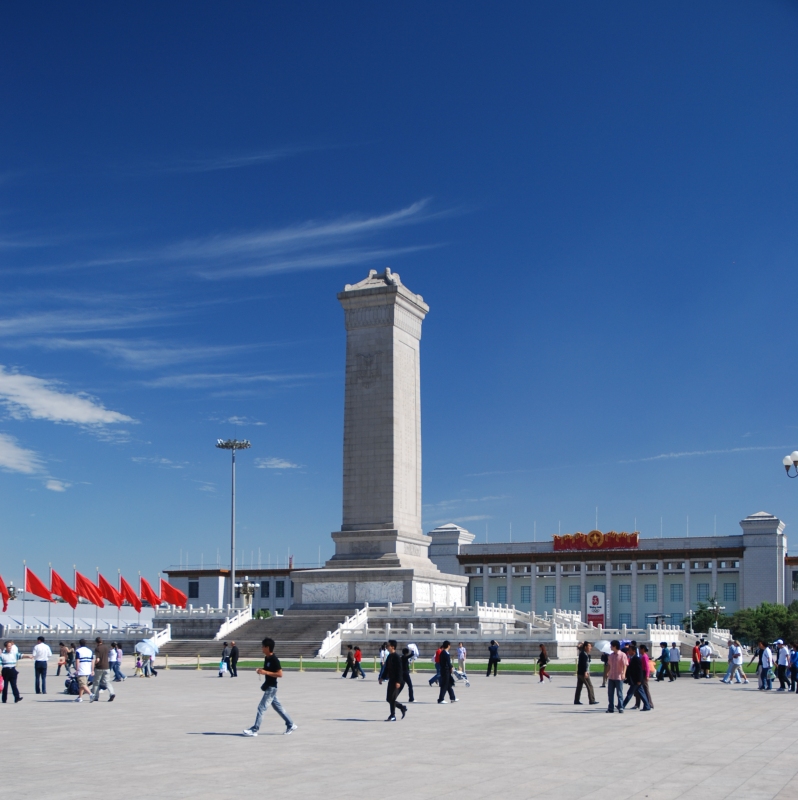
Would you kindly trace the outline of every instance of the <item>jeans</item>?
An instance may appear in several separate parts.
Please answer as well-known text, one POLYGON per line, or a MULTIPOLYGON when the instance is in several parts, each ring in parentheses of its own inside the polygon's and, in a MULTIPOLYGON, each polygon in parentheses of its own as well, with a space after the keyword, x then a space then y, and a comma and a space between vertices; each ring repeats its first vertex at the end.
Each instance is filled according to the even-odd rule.
POLYGON ((762 673, 761 677, 762 687, 766 690, 772 690, 773 682, 772 674, 772 670, 762 667, 762 673))
POLYGON ((408 696, 409 702, 414 702, 414 691, 412 682, 411 677, 409 671, 403 674, 403 689, 405 685, 408 687, 408 696))
POLYGON ((357 678, 358 674, 365 680, 365 673, 361 666, 361 662, 356 661, 354 665, 354 669, 353 671, 352 678, 357 678))
POLYGON ((608 679, 607 683, 608 689, 608 710, 612 712, 614 709, 615 699, 617 694, 617 702, 619 714, 623 712, 623 682, 619 680, 608 679))
POLYGON ((125 676, 121 670, 121 662, 122 661, 118 660, 112 663, 112 667, 114 674, 114 680, 118 682, 124 680, 125 676))
POLYGON ((271 705, 278 714, 285 721, 287 729, 293 727, 293 722, 288 714, 286 713, 277 697, 277 687, 269 687, 263 692, 263 696, 258 706, 255 723, 250 730, 257 732, 260 727, 263 715, 267 708, 271 705))
POLYGON ((626 708, 633 695, 640 702, 642 702, 644 710, 650 710, 651 707, 645 686, 642 684, 631 684, 628 690, 626 697, 623 702, 623 708, 626 708))
POLYGON ((93 692, 93 697, 95 701, 99 699, 99 694, 102 689, 106 689, 111 697, 113 697, 115 693, 111 683, 111 669, 95 669, 94 678, 92 686, 93 692))
POLYGON ((791 690, 798 692, 798 667, 794 666, 790 668, 791 679, 792 683, 791 690))
POLYGON ((35 676, 35 694, 46 694, 47 661, 37 661, 34 662, 35 676))
POLYGON ((15 667, 3 667, 2 670, 3 685, 2 696, 2 702, 6 704, 9 687, 12 689, 13 695, 16 703, 21 699, 16 683, 18 673, 15 667))
POLYGON ((436 675, 428 681, 431 687, 434 683, 440 683, 440 664, 436 662, 436 675))

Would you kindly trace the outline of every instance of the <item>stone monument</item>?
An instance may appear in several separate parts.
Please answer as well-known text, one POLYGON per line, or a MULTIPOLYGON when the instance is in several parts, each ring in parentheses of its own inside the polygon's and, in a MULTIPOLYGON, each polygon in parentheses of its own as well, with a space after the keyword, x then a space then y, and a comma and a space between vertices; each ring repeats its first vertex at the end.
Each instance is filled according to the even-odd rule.
POLYGON ((341 530, 331 534, 336 546, 335 554, 322 569, 294 572, 295 608, 349 608, 371 602, 465 604, 466 577, 441 573, 427 555, 431 540, 421 532, 421 451, 419 354, 422 322, 429 310, 422 297, 409 291, 389 268, 380 275, 373 269, 365 280, 347 287, 337 296, 344 309, 347 334, 344 424, 343 515, 341 530))

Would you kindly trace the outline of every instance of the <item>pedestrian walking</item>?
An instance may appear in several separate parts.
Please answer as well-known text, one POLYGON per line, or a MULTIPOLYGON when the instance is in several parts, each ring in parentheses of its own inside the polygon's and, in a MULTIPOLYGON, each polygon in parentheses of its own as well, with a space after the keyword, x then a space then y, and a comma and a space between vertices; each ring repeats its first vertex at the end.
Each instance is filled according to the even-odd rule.
POLYGON ((788 683, 788 670, 790 661, 789 656, 789 650, 782 639, 779 639, 774 643, 778 649, 775 657, 777 669, 777 675, 780 685, 777 691, 782 692, 787 691, 788 683))
POLYGON ((341 678, 346 678, 351 671, 353 678, 355 675, 355 669, 354 652, 353 647, 350 643, 347 648, 345 668, 342 674, 341 678))
POLYGON ((670 668, 670 649, 668 646, 667 642, 661 642, 660 645, 661 649, 661 653, 658 659, 660 665, 656 679, 658 682, 663 680, 667 677, 671 683, 675 680, 670 668))
POLYGON ((365 679, 366 677, 365 673, 362 668, 362 652, 360 647, 356 645, 354 652, 354 670, 351 678, 356 679, 359 674, 362 679, 365 679))
POLYGON ((544 644, 540 644, 540 653, 537 662, 538 670, 540 678, 539 682, 542 683, 546 677, 551 682, 551 676, 546 671, 546 666, 550 660, 547 653, 547 649, 544 644))
POLYGON ((385 643, 387 653, 379 679, 379 683, 387 682, 386 699, 389 705, 389 716, 385 721, 396 722, 395 712, 398 707, 404 720, 407 710, 406 706, 398 702, 397 698, 402 688, 402 666, 400 657, 396 652, 397 644, 396 640, 390 640, 385 643))
POLYGON ((726 675, 720 680, 727 684, 731 683, 733 677, 736 683, 749 683, 742 670, 742 648, 738 641, 734 640, 728 640, 728 666, 726 675))
POLYGON ((459 671, 467 678, 466 670, 466 666, 467 650, 463 642, 460 642, 458 648, 457 654, 458 664, 459 671))
POLYGON ((670 659, 670 664, 671 674, 676 678, 680 678, 680 668, 681 652, 679 647, 676 642, 673 642, 669 651, 670 659))
POLYGON ((433 659, 435 666, 436 670, 436 674, 429 680, 429 685, 431 686, 436 683, 440 683, 440 656, 442 648, 438 648, 435 653, 433 659))
POLYGON ((590 677, 589 670, 591 659, 592 644, 589 642, 584 642, 579 648, 579 652, 577 664, 577 681, 574 704, 581 705, 581 695, 583 687, 587 689, 589 704, 592 705, 599 703, 595 699, 593 686, 590 677))
POLYGON ((630 685, 623 703, 624 710, 633 696, 635 698, 635 709, 641 708, 645 711, 651 710, 648 694, 645 687, 644 680, 647 659, 642 658, 644 654, 639 653, 636 649, 630 646, 626 652, 629 661, 626 672, 626 679, 630 685))
POLYGON ((66 670, 68 674, 75 666, 76 655, 76 645, 73 643, 71 643, 67 651, 66 666, 66 670))
POLYGON ((53 656, 51 648, 47 645, 43 636, 39 636, 32 652, 32 656, 34 660, 35 680, 35 694, 46 694, 46 683, 48 660, 53 656))
POLYGON ((380 665, 378 680, 382 680, 383 676, 384 666, 386 661, 389 654, 388 642, 383 642, 379 653, 380 665))
POLYGON ((60 676, 62 667, 64 667, 66 672, 68 673, 67 660, 69 649, 63 642, 59 642, 59 656, 58 660, 56 676, 60 676))
POLYGON ((4 642, 3 650, 0 654, 0 664, 2 668, 1 672, 3 681, 2 696, 2 703, 7 703, 8 691, 10 687, 15 703, 20 702, 23 698, 20 694, 17 685, 17 680, 18 672, 16 668, 17 662, 23 658, 29 658, 32 656, 22 655, 12 640, 8 640, 4 642))
POLYGON ((88 647, 85 639, 79 639, 79 646, 75 651, 75 659, 78 687, 78 696, 75 702, 83 702, 83 694, 91 696, 91 691, 89 687, 89 679, 93 673, 94 655, 91 649, 88 647))
POLYGON ((488 648, 489 656, 486 676, 489 677, 492 669, 494 677, 497 676, 497 666, 501 659, 499 655, 499 645, 495 640, 491 640, 488 648))
POLYGON ((712 648, 708 641, 704 640, 700 647, 700 667, 703 678, 709 678, 710 676, 711 659, 713 652, 712 648))
POLYGON ((115 701, 115 693, 112 683, 112 671, 110 667, 110 649, 108 645, 104 643, 101 637, 95 638, 94 663, 94 667, 93 692, 89 702, 94 702, 99 701, 99 697, 100 691, 105 690, 109 691, 109 702, 115 701))
POLYGON ((447 692, 452 703, 458 702, 453 689, 454 678, 452 672, 452 663, 451 656, 449 652, 450 642, 446 639, 442 645, 440 656, 440 688, 438 700, 438 704, 445 704, 448 702, 445 698, 447 692))
POLYGON ((773 678, 774 657, 772 652, 765 642, 760 641, 759 645, 761 650, 761 689, 768 691, 772 690, 773 678))
POLYGON ((239 649, 235 641, 231 641, 230 661, 230 665, 231 677, 237 677, 237 664, 239 660, 239 649))
POLYGON ((413 655, 411 651, 407 646, 402 651, 401 660, 403 685, 407 686, 409 694, 408 695, 408 702, 413 703, 414 701, 414 693, 410 670, 410 666, 413 660, 413 655))
MULTIPOLYGON (((639 653, 641 661, 643 674, 643 689, 646 694, 649 706, 653 709, 654 705, 650 688, 650 677, 654 671, 652 662, 646 645, 639 645, 639 653)), ((632 645, 637 645, 633 641, 632 645)))
POLYGON ((791 686, 791 691, 798 692, 798 645, 793 641, 791 648, 790 660, 791 686))
POLYGON ((121 682, 127 679, 122 670, 123 652, 121 643, 116 643, 116 645, 112 644, 112 649, 115 649, 116 657, 112 664, 112 668, 114 673, 114 682, 121 682))
POLYGON ((230 671, 230 649, 228 642, 224 642, 221 656, 219 674, 220 678, 224 677, 224 673, 230 671))
POLYGON ((268 637, 262 640, 262 651, 265 657, 263 667, 257 670, 257 675, 262 675, 265 679, 261 687, 264 694, 258 706, 254 725, 243 731, 243 735, 253 737, 258 735, 264 712, 271 705, 279 716, 283 719, 286 725, 285 734, 289 735, 297 730, 297 726, 284 709, 277 697, 277 680, 283 677, 280 661, 274 653, 275 641, 268 637))
POLYGON ((700 650, 701 646, 701 641, 697 640, 692 650, 691 657, 691 667, 694 679, 699 679, 701 676, 701 654, 700 650))
POLYGON ((612 652, 609 654, 608 663, 609 667, 608 678, 608 708, 606 713, 614 713, 616 700, 617 699, 618 713, 623 713, 623 685, 629 661, 626 654, 621 651, 619 640, 612 640, 610 644, 612 652))
POLYGON ((602 681, 601 688, 605 688, 607 680, 609 667, 608 666, 608 660, 609 654, 602 652, 600 660, 601 660, 603 669, 602 672, 602 681))

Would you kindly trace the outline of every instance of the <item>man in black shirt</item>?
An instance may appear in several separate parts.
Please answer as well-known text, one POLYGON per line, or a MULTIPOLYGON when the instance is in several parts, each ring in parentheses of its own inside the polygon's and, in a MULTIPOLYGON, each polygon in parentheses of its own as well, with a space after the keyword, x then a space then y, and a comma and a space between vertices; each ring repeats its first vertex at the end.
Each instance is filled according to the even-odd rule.
POLYGON ((644 712, 650 710, 649 698, 644 683, 644 663, 637 651, 636 648, 629 647, 627 653, 629 660, 626 676, 629 683, 629 688, 626 697, 623 702, 624 709, 634 695, 636 699, 635 708, 638 708, 642 702, 644 712))
POLYGON ((401 661, 402 669, 402 675, 403 687, 405 684, 408 688, 409 694, 408 702, 414 702, 414 691, 410 673, 410 665, 412 661, 412 655, 408 647, 402 649, 401 661))
POLYGON ((286 723, 285 735, 289 735, 298 728, 283 708, 276 696, 277 690, 277 679, 282 677, 282 669, 279 661, 273 652, 275 644, 274 640, 268 637, 262 640, 262 649, 265 656, 263 668, 257 670, 257 674, 265 676, 261 689, 264 693, 258 706, 255 724, 250 728, 243 731, 244 736, 257 736, 264 712, 271 705, 286 723))
POLYGON ((443 643, 440 655, 440 691, 438 701, 439 704, 445 704, 448 702, 445 698, 447 691, 451 702, 457 702, 453 689, 453 681, 451 656, 449 652, 450 643, 447 639, 443 643))
POLYGON ((234 641, 231 642, 230 659, 230 665, 231 677, 237 677, 237 663, 239 659, 239 649, 234 641))
POLYGON ((581 704, 581 694, 584 686, 587 690, 590 705, 597 704, 593 688, 589 673, 589 667, 591 659, 590 653, 593 645, 589 642, 585 642, 579 649, 577 669, 577 683, 574 704, 581 704))
POLYGON ((387 644, 389 653, 384 664, 382 674, 379 680, 380 685, 383 681, 387 682, 387 688, 386 699, 389 704, 390 711, 389 718, 385 721, 396 721, 395 710, 398 706, 404 720, 407 709, 407 707, 397 701, 397 697, 402 688, 402 665, 400 657, 396 652, 397 643, 396 640, 390 640, 387 644))

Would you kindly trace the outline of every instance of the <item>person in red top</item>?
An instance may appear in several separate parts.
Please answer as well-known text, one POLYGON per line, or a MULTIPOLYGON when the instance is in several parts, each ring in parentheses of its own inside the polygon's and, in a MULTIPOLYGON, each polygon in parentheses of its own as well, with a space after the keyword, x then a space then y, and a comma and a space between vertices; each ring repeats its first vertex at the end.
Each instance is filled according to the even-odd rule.
POLYGON ((354 667, 352 675, 352 678, 356 678, 359 673, 362 678, 365 679, 365 674, 361 666, 362 654, 360 647, 356 645, 354 653, 354 667))
POLYGON ((695 645, 692 651, 693 677, 697 679, 701 677, 701 661, 700 642, 696 641, 695 645))
POLYGON ((434 661, 436 668, 436 674, 429 681, 429 685, 431 686, 436 683, 440 684, 440 660, 441 648, 439 647, 436 651, 434 657, 434 661))

